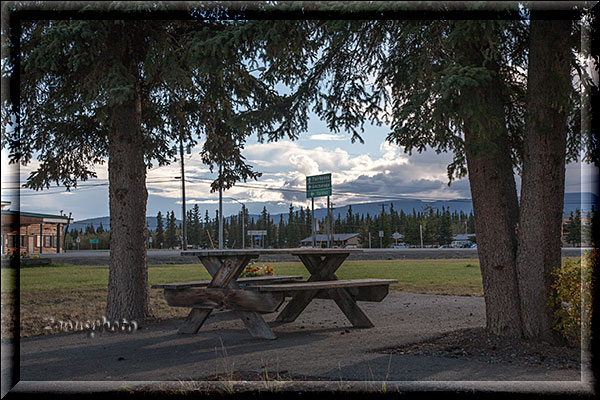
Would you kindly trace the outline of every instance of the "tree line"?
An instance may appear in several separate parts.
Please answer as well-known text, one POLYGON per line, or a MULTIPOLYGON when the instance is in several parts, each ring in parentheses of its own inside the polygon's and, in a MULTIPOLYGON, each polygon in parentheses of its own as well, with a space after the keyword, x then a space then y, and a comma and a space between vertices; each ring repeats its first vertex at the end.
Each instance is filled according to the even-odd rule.
MULTIPOLYGON (((474 218, 472 211, 468 214, 443 208, 441 210, 428 207, 421 211, 414 210, 408 213, 403 210, 397 211, 392 203, 382 204, 380 212, 374 215, 354 213, 350 204, 345 215, 339 214, 332 221, 333 234, 348 233, 359 233, 359 241, 363 247, 386 248, 396 241, 392 234, 399 233, 405 237, 399 241, 419 246, 422 232, 424 245, 450 244, 455 233, 474 233, 474 218), (385 235, 379 240, 379 231, 385 235)), ((302 207, 296 209, 291 204, 286 219, 282 213, 278 219, 270 215, 265 206, 259 216, 250 216, 245 208, 237 214, 224 219, 223 226, 224 248, 241 248, 243 243, 248 247, 252 247, 251 238, 247 232, 251 230, 263 230, 267 232, 266 237, 260 239, 253 245, 270 248, 291 248, 300 246, 302 240, 312 235, 311 218, 311 209, 302 207), (242 240, 242 221, 244 221, 244 233, 246 237, 242 240)), ((187 244, 195 248, 218 248, 218 210, 212 219, 207 210, 202 214, 197 204, 186 214, 187 244)), ((148 234, 152 237, 152 248, 171 248, 180 247, 181 243, 182 227, 177 225, 174 211, 167 211, 165 215, 159 211, 156 217, 157 228, 148 234)), ((328 216, 317 220, 317 234, 327 234, 329 225, 328 216)))
MULTIPOLYGON (((451 211, 447 208, 435 209, 429 206, 421 211, 404 212, 394 209, 393 202, 388 205, 382 204, 381 211, 375 215, 354 213, 350 204, 345 215, 339 214, 333 220, 333 233, 359 233, 359 243, 364 247, 369 247, 369 234, 371 238, 370 248, 386 248, 396 241, 392 234, 399 233, 404 237, 397 241, 419 246, 422 232, 423 245, 449 245, 455 234, 475 234, 475 219, 472 211, 467 214, 462 211, 451 211), (380 242, 378 234, 381 230, 385 234, 380 242)), ((251 239, 247 233, 250 230, 266 230, 267 234, 263 241, 256 240, 255 246, 263 246, 273 248, 288 248, 301 246, 301 240, 311 236, 311 210, 302 206, 297 210, 291 204, 286 220, 281 213, 278 220, 270 214, 265 207, 258 217, 250 216, 247 209, 224 219, 224 239, 226 248, 231 248, 252 247, 251 239), (242 241, 242 219, 246 237, 242 241)), ((209 249, 218 247, 218 210, 212 219, 207 209, 203 214, 196 203, 187 213, 186 225, 188 246, 209 249)), ((165 249, 180 248, 181 244, 182 227, 177 222, 174 211, 170 210, 164 214, 159 211, 156 216, 156 228, 148 231, 148 247, 165 249)), ((91 224, 82 229, 71 229, 65 232, 68 249, 110 249, 110 231, 104 229, 102 223, 96 228, 91 224), (90 244, 89 239, 98 239, 98 244, 90 244), (78 246, 76 241, 79 236, 80 241, 78 246)), ((583 219, 581 209, 576 209, 565 222, 563 230, 563 241, 576 247, 591 242, 593 213, 588 211, 583 219)), ((327 234, 328 217, 318 219, 318 234, 327 234)))

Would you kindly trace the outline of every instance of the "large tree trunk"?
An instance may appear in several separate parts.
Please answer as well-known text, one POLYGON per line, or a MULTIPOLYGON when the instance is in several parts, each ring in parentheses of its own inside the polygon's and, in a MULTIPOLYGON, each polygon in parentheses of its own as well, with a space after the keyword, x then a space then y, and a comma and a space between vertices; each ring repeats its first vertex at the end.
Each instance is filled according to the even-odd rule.
POLYGON ((494 24, 485 26, 478 22, 465 21, 455 23, 458 33, 468 33, 476 39, 460 42, 457 46, 457 61, 468 68, 486 68, 490 78, 485 81, 481 80, 476 86, 461 87, 461 100, 464 118, 465 151, 475 219, 475 225, 486 309, 486 326, 489 331, 497 335, 521 337, 520 309, 518 283, 516 273, 516 261, 517 243, 515 231, 518 222, 519 210, 517 194, 511 158, 511 148, 508 138, 502 92, 502 82, 499 73, 499 65, 491 59, 483 56, 487 53, 494 53, 490 42, 486 39, 487 29, 498 29, 494 24))
POLYGON ((561 228, 563 212, 567 123, 568 97, 571 89, 570 68, 569 60, 571 49, 569 38, 571 30, 571 20, 537 21, 532 10, 529 55, 526 133, 524 147, 517 264, 520 292, 523 331, 524 337, 545 340, 552 340, 551 328, 553 311, 546 303, 551 290, 550 272, 561 265, 561 228))
MULTIPOLYGON (((130 74, 136 81, 134 92, 130 99, 113 108, 109 136, 109 166, 110 240, 110 262, 107 305, 106 313, 109 320, 119 320, 123 318, 129 320, 142 319, 150 316, 146 246, 146 209, 147 201, 146 178, 146 169, 144 157, 144 146, 141 125, 141 97, 136 65, 131 49, 132 43, 122 45, 121 57, 130 74)), ((125 41, 128 36, 122 35, 125 41)))
POLYGON ((465 138, 468 173, 471 190, 479 256, 486 309, 486 326, 489 331, 498 335, 521 337, 521 326, 515 261, 517 246, 515 232, 519 211, 514 177, 510 157, 510 149, 506 129, 504 125, 504 112, 500 95, 501 85, 496 81, 485 87, 481 87, 471 93, 489 112, 488 127, 483 131, 467 121, 465 128, 465 138))

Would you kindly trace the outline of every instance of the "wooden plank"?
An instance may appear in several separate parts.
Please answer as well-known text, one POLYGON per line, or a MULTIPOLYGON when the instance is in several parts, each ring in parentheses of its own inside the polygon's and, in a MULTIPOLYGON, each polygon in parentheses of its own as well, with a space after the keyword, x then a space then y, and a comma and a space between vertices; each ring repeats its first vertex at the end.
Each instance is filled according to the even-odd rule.
POLYGON ((245 325, 251 336, 255 338, 267 339, 272 340, 276 339, 276 335, 272 331, 266 323, 261 315, 255 312, 248 312, 241 311, 236 312, 245 325))
POLYGON ((301 291, 295 294, 291 300, 286 306, 279 314, 276 318, 276 322, 291 322, 295 321, 308 305, 316 295, 319 291, 318 289, 314 290, 301 291))
POLYGON ((370 328, 374 326, 372 322, 362 310, 358 306, 356 302, 344 288, 338 289, 329 289, 329 294, 354 327, 365 328, 370 328))
MULTIPOLYGON (((319 254, 296 254, 311 274, 307 282, 327 280, 338 280, 334 273, 348 256, 348 254, 331 254, 327 255, 319 254)), ((291 322, 297 319, 298 317, 319 292, 320 289, 314 289, 310 290, 304 290, 296 293, 289 303, 284 308, 276 318, 276 322, 291 322)))
MULTIPOLYGON (((240 311, 236 313, 243 322, 252 337, 272 340, 276 339, 276 335, 272 331, 266 323, 261 315, 256 312, 250 311, 240 311)), ((213 255, 208 256, 199 257, 202 263, 211 275, 215 276, 219 270, 224 261, 213 255)), ((240 267, 236 276, 236 279, 243 269, 250 261, 253 257, 247 254, 244 254, 234 258, 234 259, 239 261, 240 267)), ((232 289, 239 289, 239 284, 234 279, 229 281, 225 287, 232 289)), ((228 257, 223 257, 226 261, 228 257)))
POLYGON ((242 272, 241 269, 245 268, 245 265, 241 265, 241 260, 237 258, 228 258, 223 262, 221 266, 214 275, 209 287, 226 287, 230 281, 235 280, 240 273, 242 272))
POLYGON ((318 289, 338 288, 347 287, 373 286, 384 285, 389 285, 397 282, 397 280, 391 279, 359 279, 355 280, 343 280, 321 281, 310 281, 275 284, 261 284, 249 286, 245 289, 263 292, 292 291, 298 291, 318 289))
MULTIPOLYGON (((389 286, 385 285, 378 285, 376 286, 346 287, 345 289, 355 301, 376 302, 381 302, 389 293, 389 286)), ((332 298, 329 294, 329 289, 323 289, 318 291, 314 298, 317 299, 327 299, 331 300, 332 298)), ((282 294, 284 298, 294 297, 300 292, 292 290, 293 291, 283 291, 282 294)))
MULTIPOLYGON (((250 285, 264 283, 264 282, 271 283, 275 282, 280 283, 285 283, 302 280, 302 276, 273 275, 271 276, 266 276, 250 277, 238 278, 237 281, 240 284, 250 285)), ((203 281, 177 282, 151 285, 151 288, 156 289, 183 289, 191 287, 205 287, 209 285, 211 281, 209 280, 204 280, 203 281)))
POLYGON ((212 309, 244 311, 269 312, 274 312, 281 303, 283 296, 281 293, 262 293, 245 290, 235 289, 209 288, 189 288, 182 290, 178 290, 166 289, 164 294, 168 304, 174 307, 210 308, 212 309))
POLYGON ((188 315, 180 327, 178 331, 179 334, 196 334, 209 316, 212 311, 212 309, 193 308, 188 315))

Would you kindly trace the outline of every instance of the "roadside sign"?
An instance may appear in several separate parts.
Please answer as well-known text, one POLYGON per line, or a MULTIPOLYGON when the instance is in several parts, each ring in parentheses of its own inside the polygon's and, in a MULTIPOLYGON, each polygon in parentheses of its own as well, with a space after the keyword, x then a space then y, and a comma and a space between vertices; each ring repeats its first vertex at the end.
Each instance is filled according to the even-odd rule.
POLYGON ((256 236, 267 235, 267 231, 265 230, 248 230, 247 233, 248 236, 256 236))
POLYGON ((331 173, 319 175, 306 177, 306 192, 307 198, 310 198, 326 196, 332 196, 331 173))
POLYGON ((89 239, 89 243, 92 244, 97 244, 99 243, 99 239, 89 239))
POLYGON ((379 231, 379 236, 380 238, 384 237, 384 231, 379 231))
POLYGON ((80 243, 81 240, 80 237, 77 237, 76 240, 77 243, 80 243))

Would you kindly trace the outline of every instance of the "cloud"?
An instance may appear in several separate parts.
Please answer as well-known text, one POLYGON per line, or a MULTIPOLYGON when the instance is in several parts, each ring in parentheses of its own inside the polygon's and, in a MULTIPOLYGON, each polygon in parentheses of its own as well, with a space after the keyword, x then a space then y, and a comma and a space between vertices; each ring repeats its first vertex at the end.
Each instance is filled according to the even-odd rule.
MULTIPOLYGON (((421 154, 416 154, 410 157, 398 147, 384 141, 380 145, 380 157, 374 157, 367 155, 353 155, 339 148, 326 148, 321 146, 313 148, 304 148, 295 142, 279 142, 248 146, 244 154, 249 163, 268 160, 260 182, 265 183, 270 178, 274 186, 280 182, 283 189, 280 194, 281 202, 306 207, 305 182, 306 176, 328 173, 332 174, 333 190, 336 204, 381 200, 384 196, 395 197, 406 197, 439 198, 446 199, 470 197, 468 179, 457 181, 449 188, 446 167, 452 159, 451 155, 443 154, 439 155, 432 150, 421 154)), ((316 202, 319 206, 327 200, 319 197, 316 202)), ((260 189, 253 194, 259 195, 260 189)))
POLYGON ((347 140, 345 136, 341 134, 313 134, 308 136, 310 140, 321 141, 342 141, 347 140))

